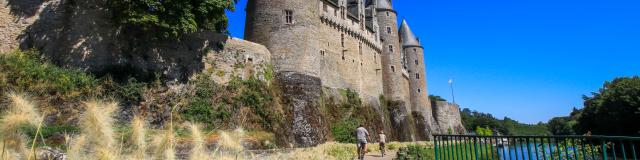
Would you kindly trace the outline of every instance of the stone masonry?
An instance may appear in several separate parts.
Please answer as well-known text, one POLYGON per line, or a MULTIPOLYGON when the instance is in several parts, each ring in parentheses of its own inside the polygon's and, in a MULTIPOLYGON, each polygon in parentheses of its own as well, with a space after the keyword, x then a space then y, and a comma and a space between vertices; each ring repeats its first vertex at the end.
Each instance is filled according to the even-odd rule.
MULTIPOLYGON (((405 21, 399 30, 397 15, 390 0, 310 0, 306 1, 294 0, 249 0, 246 11, 247 15, 245 34, 245 39, 266 46, 272 54, 272 59, 276 72, 308 77, 307 79, 317 78, 322 88, 350 89, 358 92, 365 103, 375 107, 382 117, 389 117, 391 132, 395 139, 401 141, 428 140, 431 134, 443 132, 438 125, 428 98, 424 57, 424 49, 405 21), (379 97, 384 97, 387 104, 380 104, 379 97)), ((318 90, 307 90, 306 95, 321 95, 318 90)), ((301 115, 295 119, 307 119, 318 115, 301 115)), ((325 133, 311 133, 300 131, 300 135, 319 135, 325 133)), ((308 99, 303 104, 316 104, 308 99)), ((293 106, 298 109, 305 106, 293 106)), ((294 97, 293 100, 302 100, 294 97)), ((296 86, 301 84, 290 84, 296 86)))
POLYGON ((122 32, 112 23, 106 0, 87 0, 68 3, 63 0, 0 0, 0 53, 18 49, 37 49, 54 63, 64 67, 79 68, 99 75, 116 73, 142 78, 154 78, 158 73, 165 79, 183 81, 197 73, 208 72, 218 83, 225 83, 232 75, 244 78, 254 76, 267 81, 264 73, 272 68, 275 72, 272 78, 282 86, 293 113, 288 117, 291 121, 288 136, 297 146, 311 146, 327 141, 327 124, 318 111, 318 101, 323 94, 323 87, 332 90, 349 89, 358 92, 366 106, 373 106, 385 123, 383 127, 393 140, 405 141, 428 140, 432 134, 443 133, 452 128, 456 132, 465 130, 460 124, 459 111, 454 104, 437 103, 432 107, 428 97, 424 57, 424 49, 405 21, 398 27, 397 13, 393 8, 391 0, 248 0, 245 36, 246 41, 229 37, 216 33, 200 32, 184 36, 179 42, 151 40, 145 39, 145 33, 132 32, 122 32))

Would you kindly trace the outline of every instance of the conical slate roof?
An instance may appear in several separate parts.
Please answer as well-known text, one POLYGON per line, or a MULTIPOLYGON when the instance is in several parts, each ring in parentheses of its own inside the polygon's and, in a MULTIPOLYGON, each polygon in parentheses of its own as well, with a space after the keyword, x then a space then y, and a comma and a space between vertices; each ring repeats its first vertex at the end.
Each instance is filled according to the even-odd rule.
POLYGON ((381 10, 393 10, 393 8, 391 4, 390 0, 377 0, 376 5, 376 9, 381 10))
POLYGON ((414 33, 411 30, 406 21, 407 20, 403 20, 399 31, 400 36, 402 45, 404 47, 421 47, 421 45, 414 33))

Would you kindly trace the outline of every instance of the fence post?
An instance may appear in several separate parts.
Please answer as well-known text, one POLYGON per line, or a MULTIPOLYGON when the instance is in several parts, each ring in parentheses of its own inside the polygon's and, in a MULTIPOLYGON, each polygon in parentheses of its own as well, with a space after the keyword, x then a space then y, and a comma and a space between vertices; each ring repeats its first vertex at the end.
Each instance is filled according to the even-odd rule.
POLYGON ((606 149, 606 144, 605 140, 601 140, 602 142, 602 146, 603 158, 604 160, 608 160, 606 149))
POLYGON ((439 159, 438 144, 438 136, 434 135, 434 148, 435 156, 435 160, 441 160, 439 159))

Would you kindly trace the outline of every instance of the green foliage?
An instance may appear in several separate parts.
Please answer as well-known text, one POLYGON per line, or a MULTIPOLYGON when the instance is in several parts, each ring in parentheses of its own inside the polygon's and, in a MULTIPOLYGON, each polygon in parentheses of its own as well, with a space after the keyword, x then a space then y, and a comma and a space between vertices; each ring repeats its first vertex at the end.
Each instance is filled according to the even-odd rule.
MULTIPOLYGON (((537 146, 539 152, 538 159, 566 159, 565 157, 573 158, 577 155, 577 159, 588 160, 596 160, 592 158, 598 159, 601 152, 601 145, 593 145, 586 141, 580 140, 562 139, 558 139, 552 147, 551 154, 548 152, 542 155, 543 150, 542 149, 543 146, 537 146), (594 154, 599 156, 592 157, 594 154), (575 147, 575 152, 574 150, 575 147)), ((544 147, 548 150, 549 152, 548 147, 544 147)))
POLYGON ((331 130, 335 140, 339 142, 352 143, 356 143, 356 138, 354 134, 355 129, 361 124, 371 133, 375 133, 377 131, 382 129, 382 124, 383 122, 373 107, 363 105, 362 101, 358 93, 349 89, 340 89, 339 92, 343 99, 338 104, 334 104, 333 97, 323 97, 321 101, 332 102, 328 104, 323 104, 324 112, 325 115, 330 122, 331 130))
POLYGON ((617 78, 610 82, 605 82, 604 86, 597 92, 593 93, 591 97, 584 96, 584 108, 579 116, 575 116, 577 120, 575 127, 577 133, 582 134, 590 132, 594 134, 603 135, 636 136, 640 136, 640 125, 637 125, 637 122, 640 118, 640 77, 631 77, 617 78))
POLYGON ((546 124, 542 123, 534 124, 523 124, 507 117, 501 120, 494 117, 491 114, 474 111, 464 108, 461 113, 461 117, 465 128, 470 128, 485 127, 497 132, 503 135, 549 135, 548 130, 546 124))
POLYGON ((421 160, 431 160, 435 159, 435 152, 433 148, 431 147, 424 146, 420 145, 410 145, 408 146, 400 149, 398 155, 397 160, 408 160, 412 159, 421 160))
POLYGON ((434 95, 429 95, 429 98, 432 104, 433 103, 440 101, 448 101, 440 96, 434 95))
POLYGON ((234 1, 228 0, 110 0, 110 4, 114 19, 117 24, 127 27, 134 27, 146 32, 155 33, 161 38, 166 38, 179 37, 184 34, 193 33, 197 31, 203 30, 221 32, 225 31, 228 25, 228 20, 225 14, 225 10, 234 10, 234 1))
POLYGON ((201 74, 196 77, 196 79, 191 82, 195 90, 187 106, 182 110, 181 115, 188 120, 203 123, 211 127, 215 125, 220 125, 224 126, 233 119, 230 118, 238 113, 243 108, 248 108, 251 112, 249 116, 254 120, 253 122, 259 123, 264 128, 271 128, 282 121, 284 117, 277 104, 276 93, 277 88, 273 88, 265 82, 259 80, 252 77, 246 80, 242 80, 238 78, 233 79, 225 86, 219 85, 211 79, 209 75, 201 74))
POLYGON ((487 127, 480 127, 478 126, 475 130, 476 135, 483 136, 491 136, 493 135, 493 131, 487 127))
POLYGON ((137 102, 141 101, 144 92, 148 85, 147 83, 139 82, 134 78, 130 78, 124 83, 120 83, 114 82, 111 78, 107 77, 102 81, 105 89, 108 94, 107 96, 115 98, 123 102, 137 102))
POLYGON ((575 133, 573 129, 573 127, 576 123, 576 121, 571 119, 571 117, 556 117, 554 118, 553 118, 548 122, 549 130, 553 135, 575 135, 575 133))
POLYGON ((75 98, 90 95, 95 95, 100 93, 99 80, 93 76, 80 70, 70 69, 65 69, 51 64, 40 58, 35 50, 28 51, 16 51, 9 53, 0 54, 0 74, 3 79, 0 84, 0 91, 4 92, 9 91, 23 91, 39 95, 57 95, 64 99, 75 98))
POLYGON ((56 103, 56 105, 63 105, 60 103, 72 103, 91 98, 115 98, 121 102, 126 103, 135 103, 140 101, 145 90, 149 84, 140 82, 132 78, 128 81, 122 83, 113 81, 109 76, 102 78, 98 78, 81 70, 70 68, 65 68, 59 67, 41 58, 35 50, 28 51, 16 51, 0 54, 0 79, 0 92, 8 92, 13 91, 26 92, 35 96, 45 98, 42 103, 56 103))
POLYGON ((361 122, 361 120, 353 118, 349 118, 341 121, 332 125, 331 128, 332 133, 335 139, 335 141, 343 143, 356 143, 357 141, 356 137, 354 133, 355 130, 361 122))

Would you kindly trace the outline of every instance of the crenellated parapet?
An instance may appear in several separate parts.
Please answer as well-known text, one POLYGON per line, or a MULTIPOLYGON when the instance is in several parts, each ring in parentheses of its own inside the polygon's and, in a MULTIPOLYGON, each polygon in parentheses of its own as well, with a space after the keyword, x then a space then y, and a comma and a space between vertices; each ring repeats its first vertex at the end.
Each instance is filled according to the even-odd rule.
POLYGON ((368 45, 369 47, 374 48, 377 52, 381 52, 382 46, 377 38, 376 33, 371 31, 367 29, 363 30, 358 26, 354 26, 352 21, 353 20, 342 20, 332 14, 327 12, 323 12, 320 17, 322 23, 331 27, 335 29, 335 31, 341 32, 356 38, 361 41, 368 45))

